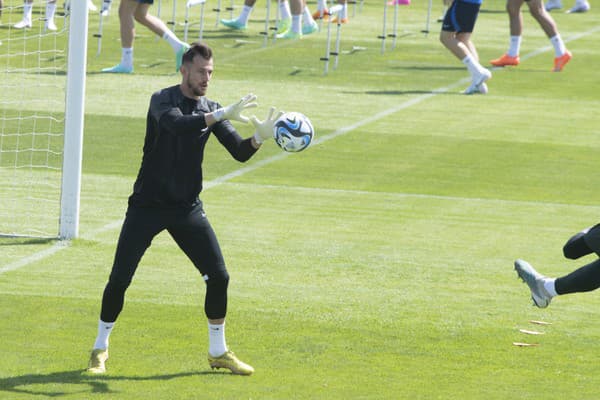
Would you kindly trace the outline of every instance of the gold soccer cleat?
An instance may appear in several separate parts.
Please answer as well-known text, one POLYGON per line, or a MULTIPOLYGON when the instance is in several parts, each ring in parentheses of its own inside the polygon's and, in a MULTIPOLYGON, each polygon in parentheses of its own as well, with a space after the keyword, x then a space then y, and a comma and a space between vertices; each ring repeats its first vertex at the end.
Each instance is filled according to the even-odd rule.
POLYGON ((214 369, 223 368, 229 369, 233 374, 244 375, 250 375, 254 372, 254 368, 247 364, 241 361, 235 356, 233 352, 227 351, 222 355, 218 357, 214 357, 208 354, 208 360, 210 367, 214 369))
POLYGON ((88 367, 86 371, 93 374, 101 374, 106 372, 105 362, 108 358, 108 349, 94 349, 91 354, 89 362, 88 367))

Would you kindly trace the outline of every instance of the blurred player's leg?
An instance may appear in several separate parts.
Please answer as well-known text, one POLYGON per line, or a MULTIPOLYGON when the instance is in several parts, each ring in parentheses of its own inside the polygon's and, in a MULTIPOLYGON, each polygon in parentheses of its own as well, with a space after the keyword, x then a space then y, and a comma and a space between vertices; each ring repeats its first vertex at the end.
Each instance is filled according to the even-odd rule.
POLYGON ((17 29, 31 28, 32 24, 32 16, 33 0, 26 0, 23 7, 23 16, 22 20, 14 25, 13 27, 17 29))
POLYGON ((249 17, 253 9, 256 0, 245 0, 244 4, 240 13, 238 17, 234 19, 221 19, 220 22, 223 25, 229 28, 237 30, 243 30, 247 28, 249 17))
POLYGON ((562 1, 560 0, 548 0, 546 3, 545 7, 546 11, 550 11, 556 9, 561 9, 562 7, 562 1))
POLYGON ((302 19, 302 34, 305 35, 313 33, 317 31, 318 31, 318 25, 314 19, 313 18, 308 7, 308 6, 305 5, 303 10, 302 19))
POLYGON ((57 29, 54 19, 56 8, 56 0, 52 0, 47 2, 46 6, 45 17, 46 18, 45 25, 45 29, 51 31, 56 31, 57 29))
POLYGON ((566 12, 569 13, 583 13, 589 11, 591 7, 588 1, 589 0, 576 0, 576 1, 573 7, 566 12))
POLYGON ((291 23, 291 18, 292 16, 289 1, 287 0, 279 0, 279 11, 280 19, 277 26, 277 33, 282 33, 290 29, 291 23))

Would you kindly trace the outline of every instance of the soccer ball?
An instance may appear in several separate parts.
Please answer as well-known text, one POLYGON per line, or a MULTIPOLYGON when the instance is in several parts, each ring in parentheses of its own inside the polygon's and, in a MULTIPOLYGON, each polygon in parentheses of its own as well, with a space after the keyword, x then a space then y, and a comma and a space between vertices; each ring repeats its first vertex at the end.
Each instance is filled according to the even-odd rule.
POLYGON ((314 129, 309 119, 304 114, 297 112, 286 112, 277 119, 274 124, 274 138, 277 145, 287 152, 298 152, 303 150, 309 146, 314 136, 314 129))

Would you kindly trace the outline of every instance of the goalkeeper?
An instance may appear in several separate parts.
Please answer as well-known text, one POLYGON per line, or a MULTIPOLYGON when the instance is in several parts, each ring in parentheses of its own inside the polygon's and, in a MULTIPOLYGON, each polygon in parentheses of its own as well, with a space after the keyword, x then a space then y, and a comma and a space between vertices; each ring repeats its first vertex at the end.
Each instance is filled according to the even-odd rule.
POLYGON ((282 114, 272 108, 264 122, 254 117, 250 118, 257 131, 252 136, 243 140, 229 120, 246 123, 250 120, 242 114, 247 108, 257 107, 256 95, 250 94, 230 106, 223 107, 205 97, 213 70, 212 50, 204 44, 194 42, 184 54, 180 71, 183 79, 180 84, 163 89, 153 94, 150 101, 141 166, 128 203, 128 208, 117 246, 111 273, 103 294, 97 337, 93 347, 87 371, 93 373, 104 373, 108 352, 109 336, 124 304, 125 292, 131 282, 139 262, 155 236, 166 229, 201 274, 206 284, 204 310, 208 320, 209 342, 208 361, 211 368, 226 368, 236 374, 250 375, 254 369, 237 358, 227 347, 224 333, 229 276, 218 241, 204 211, 199 195, 202 189, 202 163, 205 146, 212 133, 236 160, 244 162, 252 157, 264 141, 272 137, 274 121, 282 114))

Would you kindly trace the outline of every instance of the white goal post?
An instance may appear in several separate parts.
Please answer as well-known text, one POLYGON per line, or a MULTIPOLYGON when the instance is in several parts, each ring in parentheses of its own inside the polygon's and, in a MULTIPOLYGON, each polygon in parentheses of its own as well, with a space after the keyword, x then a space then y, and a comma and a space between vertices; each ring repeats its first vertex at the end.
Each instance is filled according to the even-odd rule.
POLYGON ((69 36, 67 72, 65 121, 65 131, 63 157, 63 169, 59 231, 59 238, 64 239, 70 239, 78 237, 82 162, 86 72, 87 56, 88 18, 87 1, 73 1, 70 6, 71 10, 69 36))

